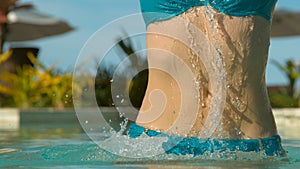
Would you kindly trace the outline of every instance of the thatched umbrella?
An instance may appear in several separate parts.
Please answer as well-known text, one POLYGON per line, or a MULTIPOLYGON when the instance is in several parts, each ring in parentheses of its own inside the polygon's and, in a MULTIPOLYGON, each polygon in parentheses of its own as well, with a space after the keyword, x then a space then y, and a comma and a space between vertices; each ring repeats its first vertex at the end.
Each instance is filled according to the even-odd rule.
MULTIPOLYGON (((2 53, 3 47, 4 42, 13 42, 26 41, 38 39, 47 37, 55 35, 59 35, 73 30, 73 28, 66 22, 57 18, 50 16, 44 14, 36 10, 30 5, 15 6, 16 0, 0 0, 0 18, 2 15, 2 20, 0 30, 1 40, 0 49, 0 53, 2 53)), ((17 66, 22 66, 22 65, 30 63, 30 61, 27 56, 27 52, 32 52, 36 56, 39 50, 35 48, 21 47, 23 48, 13 48, 11 57, 4 62, 0 64, 0 67, 12 72, 14 72, 17 66)))
POLYGON ((0 28, 1 34, 1 38, 0 53, 2 53, 2 47, 4 42, 9 42, 26 41, 38 39, 60 34, 68 32, 74 29, 66 22, 57 18, 44 14, 34 9, 32 5, 28 4, 24 5, 16 5, 17 0, 0 0, 0 22, 1 26, 0 28))
POLYGON ((8 13, 8 18, 7 31, 4 36, 4 40, 8 42, 25 41, 38 39, 47 37, 55 35, 59 35, 70 31, 74 29, 66 22, 57 18, 46 15, 41 13, 34 9, 19 9, 17 10, 13 10, 8 13))
POLYGON ((271 37, 280 37, 293 36, 300 35, 300 12, 298 12, 282 9, 277 9, 279 10, 275 10, 275 11, 272 23, 271 32, 271 37))

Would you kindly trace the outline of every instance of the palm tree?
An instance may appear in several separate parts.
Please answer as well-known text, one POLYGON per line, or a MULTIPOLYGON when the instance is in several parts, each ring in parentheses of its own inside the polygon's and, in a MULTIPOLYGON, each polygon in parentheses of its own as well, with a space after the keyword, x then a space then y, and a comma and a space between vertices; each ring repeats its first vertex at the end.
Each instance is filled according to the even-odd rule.
POLYGON ((291 97, 295 98, 295 87, 296 81, 300 76, 300 67, 295 64, 294 63, 293 61, 289 60, 288 60, 285 65, 283 65, 276 61, 273 61, 273 62, 278 68, 284 72, 289 81, 289 92, 288 92, 291 97))
MULTIPOLYGON (((140 107, 142 103, 147 86, 148 78, 148 70, 143 70, 141 69, 148 66, 146 60, 142 61, 142 65, 139 61, 140 56, 136 54, 131 39, 124 39, 118 38, 118 46, 121 51, 126 54, 125 57, 128 57, 130 61, 130 67, 125 68, 132 71, 137 71, 142 70, 142 71, 137 74, 133 79, 128 79, 130 80, 129 97, 131 102, 134 107, 140 107)), ((97 101, 99 106, 113 106, 113 101, 111 91, 111 81, 113 77, 113 74, 115 70, 108 66, 104 64, 99 66, 98 71, 96 77, 95 87, 96 91, 96 95, 97 101)), ((123 54, 119 53, 118 57, 119 56, 121 60, 125 59, 123 54)), ((122 75, 121 79, 122 78, 126 79, 125 75, 122 75)))

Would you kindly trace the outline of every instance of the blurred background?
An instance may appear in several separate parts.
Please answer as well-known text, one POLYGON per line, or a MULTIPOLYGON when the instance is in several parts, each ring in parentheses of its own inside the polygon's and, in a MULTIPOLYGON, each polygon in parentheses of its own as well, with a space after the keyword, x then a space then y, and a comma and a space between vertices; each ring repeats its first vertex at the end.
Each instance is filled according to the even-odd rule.
MULTIPOLYGON (((72 72, 81 49, 85 43, 95 32, 109 23, 121 17, 140 12, 138 0, 50 0, 20 0, 18 4, 32 4, 36 10, 48 15, 59 18, 69 24, 73 29, 72 31, 59 35, 35 40, 18 42, 8 42, 4 44, 4 52, 13 47, 22 47, 22 46, 38 48, 39 49, 37 62, 40 64, 40 68, 44 68, 44 72, 51 71, 50 76, 61 75, 66 72, 72 72)), ((287 106, 297 107, 299 103, 298 81, 300 72, 299 62, 300 54, 299 48, 300 42, 300 26, 296 20, 286 22, 290 25, 286 24, 285 20, 292 18, 298 19, 299 23, 300 14, 300 1, 290 0, 279 0, 277 4, 276 11, 281 11, 275 14, 284 16, 273 20, 280 26, 277 30, 277 32, 287 31, 287 33, 280 35, 272 36, 269 57, 269 63, 267 69, 267 84, 271 93, 271 97, 276 100, 273 106, 276 106, 277 102, 282 102, 286 102, 287 106), (289 33, 285 26, 292 26, 295 32, 289 33)), ((145 46, 144 42, 129 42, 130 43, 120 44, 120 48, 125 52, 129 50, 139 50, 134 48, 134 44, 138 43, 141 48, 145 46)), ((109 70, 101 70, 100 77, 101 84, 97 86, 106 86, 101 83, 109 85, 110 75, 109 70)), ((64 107, 65 102, 70 102, 70 90, 66 89, 62 95, 63 98, 67 95, 69 100, 58 103, 59 107, 64 107)), ((138 26, 144 25, 142 18, 134 23, 138 26)), ((117 56, 107 61, 114 64, 119 57, 117 56)), ((119 32, 120 36, 125 35, 122 27, 119 32)), ((277 107, 282 107, 281 103, 277 107)))
MULTIPOLYGON (((40 60, 48 65, 57 64, 62 69, 73 68, 77 57, 81 49, 90 36, 99 29, 107 24, 120 17, 140 12, 138 0, 79 0, 53 0, 49 1, 45 0, 21 0, 22 3, 32 3, 38 10, 58 17, 63 18, 76 28, 74 32, 58 37, 49 38, 32 42, 30 44, 41 47, 40 60)), ((271 38, 271 43, 269 59, 284 62, 289 59, 293 59, 296 63, 300 57, 299 47, 300 43, 300 36, 292 36, 288 37, 271 38)), ((288 84, 288 80, 285 76, 275 65, 269 64, 267 74, 267 83, 271 85, 288 84)), ((283 9, 300 12, 300 1, 292 0, 278 0, 277 9, 283 9)), ((135 24, 143 24, 143 20, 141 20, 135 24)))

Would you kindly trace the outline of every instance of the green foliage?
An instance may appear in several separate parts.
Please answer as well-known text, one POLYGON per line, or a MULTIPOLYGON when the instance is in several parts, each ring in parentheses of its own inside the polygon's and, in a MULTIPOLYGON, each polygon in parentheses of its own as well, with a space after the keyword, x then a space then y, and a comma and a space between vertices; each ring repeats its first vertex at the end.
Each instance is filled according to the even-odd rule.
POLYGON ((282 64, 276 61, 272 62, 283 72, 284 72, 289 82, 288 88, 280 88, 279 87, 277 91, 271 91, 269 92, 269 96, 272 107, 282 108, 285 107, 299 107, 300 105, 300 99, 296 92, 296 87, 295 85, 297 81, 300 77, 300 69, 299 65, 294 64, 293 60, 289 60, 284 64, 282 64))
MULTIPOLYGON (((111 83, 113 76, 115 70, 111 67, 106 66, 108 65, 100 65, 96 76, 95 85, 95 89, 97 102, 99 106, 114 106, 111 91, 111 83)), ((132 79, 127 80, 128 86, 124 86, 124 88, 129 94, 130 100, 132 105, 136 107, 140 107, 142 103, 146 89, 148 80, 148 70, 144 70, 140 72, 132 79)), ((122 52, 126 54, 126 57, 129 57, 130 62, 131 66, 126 69, 131 70, 139 70, 146 65, 140 65, 138 62, 138 56, 134 54, 134 50, 132 42, 128 40, 123 40, 119 39, 118 46, 122 51, 122 52)), ((126 79, 125 74, 120 77, 122 79, 126 79)), ((147 64, 146 59, 142 64, 147 64)), ((124 55, 119 54, 120 57, 124 55)), ((120 59, 125 59, 124 57, 120 59)))
POLYGON ((28 53, 28 57, 35 66, 34 67, 27 65, 21 67, 17 67, 16 73, 12 73, 4 70, 1 71, 0 77, 1 81, 0 86, 1 102, 1 106, 6 106, 23 108, 40 107, 52 107, 59 108, 70 107, 73 105, 72 98, 72 73, 61 73, 53 67, 47 68, 42 64, 34 57, 32 53, 28 53))
POLYGON ((95 83, 95 89, 96 99, 99 106, 113 106, 113 101, 111 91, 111 83, 112 75, 111 71, 110 71, 106 69, 99 69, 96 76, 95 83))
POLYGON ((148 70, 143 70, 136 76, 132 79, 130 86, 130 90, 129 95, 131 102, 134 107, 139 107, 143 104, 142 103, 146 89, 147 89, 148 77, 148 70))
POLYGON ((278 91, 279 92, 269 92, 269 97, 271 104, 272 107, 277 108, 292 108, 299 107, 299 99, 291 97, 291 96, 286 93, 282 93, 278 91))
POLYGON ((278 68, 284 72, 289 81, 289 85, 290 89, 289 90, 289 94, 291 97, 295 97, 295 88, 296 80, 299 79, 300 75, 300 67, 294 64, 294 62, 290 60, 288 60, 285 65, 283 65, 276 61, 273 61, 273 62, 278 68))

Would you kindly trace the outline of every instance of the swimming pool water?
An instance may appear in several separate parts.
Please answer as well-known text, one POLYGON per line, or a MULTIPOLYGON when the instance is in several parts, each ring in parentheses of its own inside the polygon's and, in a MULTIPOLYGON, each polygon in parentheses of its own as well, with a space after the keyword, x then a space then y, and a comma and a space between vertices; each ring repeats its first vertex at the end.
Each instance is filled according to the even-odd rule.
POLYGON ((237 154, 233 156, 220 156, 220 154, 212 154, 200 157, 194 158, 172 155, 159 155, 155 157, 140 159, 127 158, 118 156, 110 153, 102 149, 88 138, 76 124, 68 124, 55 125, 51 124, 32 124, 23 126, 19 131, 0 131, 0 168, 88 168, 200 168, 287 168, 300 168, 300 135, 298 139, 286 139, 283 136, 283 146, 288 153, 286 158, 263 158, 258 154, 237 154))

